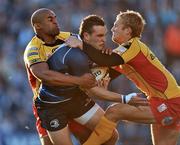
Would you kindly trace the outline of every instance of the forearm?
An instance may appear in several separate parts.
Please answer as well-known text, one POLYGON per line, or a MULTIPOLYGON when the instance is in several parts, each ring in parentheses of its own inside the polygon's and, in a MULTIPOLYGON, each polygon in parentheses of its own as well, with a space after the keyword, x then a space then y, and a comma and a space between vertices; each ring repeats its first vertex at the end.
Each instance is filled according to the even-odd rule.
POLYGON ((30 70, 34 76, 38 79, 43 83, 50 86, 60 86, 64 85, 68 86, 75 85, 81 85, 82 79, 82 77, 79 77, 68 75, 58 72, 51 70, 49 68, 48 64, 45 62, 41 62, 43 63, 38 63, 31 66, 30 69, 30 70))
POLYGON ((90 95, 98 99, 103 100, 115 102, 122 102, 121 99, 122 101, 121 97, 122 97, 120 94, 106 90, 106 89, 98 87, 94 87, 86 91, 90 94, 90 95))
POLYGON ((138 105, 148 105, 148 103, 146 99, 139 96, 138 95, 137 93, 131 93, 126 95, 122 95, 114 92, 109 91, 103 88, 98 87, 94 87, 92 88, 87 91, 89 96, 94 97, 96 97, 98 99, 108 101, 117 102, 125 104, 138 105))
POLYGON ((99 50, 96 49, 90 45, 84 42, 83 43, 83 51, 89 56, 91 60, 98 64, 102 66, 107 66, 111 67, 112 66, 116 66, 124 63, 124 61, 118 54, 114 53, 113 53, 110 55, 104 54, 99 50))

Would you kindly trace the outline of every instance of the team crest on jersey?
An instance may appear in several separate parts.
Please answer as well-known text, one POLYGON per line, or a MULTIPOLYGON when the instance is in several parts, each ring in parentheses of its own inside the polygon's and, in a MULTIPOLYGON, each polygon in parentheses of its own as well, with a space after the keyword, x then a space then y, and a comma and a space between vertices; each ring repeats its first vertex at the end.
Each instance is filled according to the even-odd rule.
POLYGON ((58 119, 54 119, 50 121, 50 125, 52 128, 56 128, 60 126, 59 121, 58 119))
POLYGON ((165 117, 164 117, 161 122, 163 126, 167 126, 173 124, 174 120, 173 122, 173 117, 169 116, 165 117))

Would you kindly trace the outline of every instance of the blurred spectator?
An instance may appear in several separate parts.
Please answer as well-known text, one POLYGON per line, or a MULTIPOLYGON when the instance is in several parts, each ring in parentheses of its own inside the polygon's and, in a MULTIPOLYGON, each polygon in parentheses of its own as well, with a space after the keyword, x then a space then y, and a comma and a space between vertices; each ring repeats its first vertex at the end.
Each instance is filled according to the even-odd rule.
POLYGON ((178 14, 177 21, 174 23, 170 24, 167 28, 165 32, 164 39, 164 45, 166 57, 166 65, 171 72, 172 70, 173 75, 177 78, 178 83, 180 83, 180 65, 180 11, 178 14))
POLYGON ((179 12, 178 18, 176 22, 177 23, 173 23, 168 26, 165 32, 164 39, 164 44, 166 55, 166 64, 168 67, 172 66, 173 62, 179 60, 180 60, 180 14, 179 12))

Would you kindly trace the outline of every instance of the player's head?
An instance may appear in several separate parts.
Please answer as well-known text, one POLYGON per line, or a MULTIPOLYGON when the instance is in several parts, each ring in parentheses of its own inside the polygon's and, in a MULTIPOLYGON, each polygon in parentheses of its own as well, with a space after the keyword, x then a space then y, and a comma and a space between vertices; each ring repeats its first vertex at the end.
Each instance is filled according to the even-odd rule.
POLYGON ((58 35, 60 30, 59 31, 59 26, 57 21, 55 13, 49 9, 45 8, 42 8, 37 10, 32 14, 31 18, 31 22, 32 26, 33 27, 35 32, 37 35, 54 36, 58 35))
POLYGON ((82 20, 82 21, 80 25, 79 32, 80 35, 83 40, 84 41, 89 44, 90 44, 96 48, 98 49, 102 49, 104 47, 106 39, 107 29, 105 25, 105 23, 102 17, 95 15, 90 15, 86 17, 82 20))
POLYGON ((144 28, 145 22, 145 21, 142 16, 138 12, 132 11, 126 10, 128 11, 122 12, 121 12, 117 15, 116 20, 114 23, 114 25, 111 30, 112 32, 112 40, 117 43, 120 44, 124 43, 125 42, 134 37, 141 37, 142 32, 144 28))

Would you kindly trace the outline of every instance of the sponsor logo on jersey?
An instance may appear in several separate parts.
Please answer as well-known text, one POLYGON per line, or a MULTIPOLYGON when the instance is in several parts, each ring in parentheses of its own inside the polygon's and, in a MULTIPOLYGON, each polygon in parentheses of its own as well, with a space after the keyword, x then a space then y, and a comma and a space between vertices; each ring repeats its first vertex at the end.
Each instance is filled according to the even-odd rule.
POLYGON ((121 44, 119 47, 112 51, 120 55, 126 51, 127 51, 127 48, 122 46, 121 44))
POLYGON ((157 107, 157 109, 160 113, 166 110, 167 108, 166 104, 163 103, 157 107))

